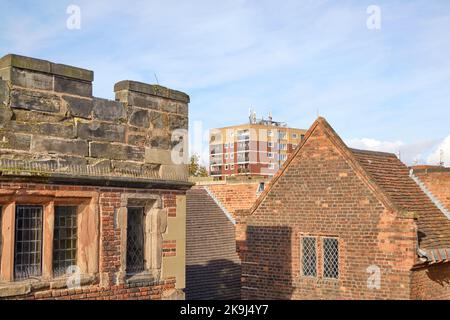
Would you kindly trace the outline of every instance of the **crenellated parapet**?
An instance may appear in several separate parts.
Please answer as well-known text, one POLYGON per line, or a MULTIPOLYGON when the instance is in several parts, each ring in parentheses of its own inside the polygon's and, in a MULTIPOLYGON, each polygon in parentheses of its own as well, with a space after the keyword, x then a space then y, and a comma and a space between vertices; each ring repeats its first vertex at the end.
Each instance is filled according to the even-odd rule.
POLYGON ((184 93, 160 86, 131 81, 119 81, 114 88, 116 99, 110 100, 94 97, 92 93, 93 71, 17 55, 8 55, 0 59, 0 161, 0 165, 5 173, 24 174, 30 168, 34 168, 34 172, 49 174, 68 174, 74 176, 97 176, 159 180, 187 181, 187 167, 178 159, 187 149, 188 109, 189 96, 184 93), (175 162, 173 153, 178 157, 175 162))

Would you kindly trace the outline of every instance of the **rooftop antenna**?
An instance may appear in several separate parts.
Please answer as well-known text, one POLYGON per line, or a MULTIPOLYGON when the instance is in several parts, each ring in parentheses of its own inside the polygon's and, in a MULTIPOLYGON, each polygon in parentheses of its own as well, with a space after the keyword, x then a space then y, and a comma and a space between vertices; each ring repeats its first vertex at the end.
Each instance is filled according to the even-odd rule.
POLYGON ((157 83, 159 86, 159 83, 156 73, 154 73, 154 76, 157 83))
POLYGON ((273 120, 271 111, 269 111, 268 119, 270 123, 272 123, 272 119, 273 120))
POLYGON ((440 149, 440 155, 439 166, 444 167, 444 153, 443 149, 440 149))
POLYGON ((401 160, 401 152, 402 151, 398 150, 397 155, 398 159, 401 160))

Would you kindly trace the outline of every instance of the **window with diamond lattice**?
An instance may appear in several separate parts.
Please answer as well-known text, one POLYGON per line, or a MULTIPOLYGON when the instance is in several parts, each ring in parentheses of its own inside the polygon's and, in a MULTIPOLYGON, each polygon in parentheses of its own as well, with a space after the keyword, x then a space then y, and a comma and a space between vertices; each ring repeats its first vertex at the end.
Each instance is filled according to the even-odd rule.
POLYGON ((128 274, 132 274, 144 271, 145 267, 144 266, 144 208, 132 207, 128 208, 127 223, 127 246, 126 265, 126 269, 128 274))
POLYGON ((302 253, 301 257, 302 261, 302 276, 310 276, 315 277, 317 274, 317 263, 316 242, 316 238, 312 237, 302 237, 301 241, 302 253))
POLYGON ((323 276, 326 278, 333 278, 337 279, 339 276, 339 254, 338 239, 334 238, 323 238, 324 263, 323 276))
POLYGON ((21 280, 41 276, 42 268, 41 258, 42 256, 42 240, 43 210, 41 206, 32 206, 18 205, 16 206, 15 221, 15 235, 14 268, 14 278, 17 280, 21 280))
POLYGON ((65 274, 68 267, 76 265, 77 247, 77 207, 73 206, 57 206, 55 209, 54 228, 53 251, 53 272, 54 276, 60 276, 65 274))

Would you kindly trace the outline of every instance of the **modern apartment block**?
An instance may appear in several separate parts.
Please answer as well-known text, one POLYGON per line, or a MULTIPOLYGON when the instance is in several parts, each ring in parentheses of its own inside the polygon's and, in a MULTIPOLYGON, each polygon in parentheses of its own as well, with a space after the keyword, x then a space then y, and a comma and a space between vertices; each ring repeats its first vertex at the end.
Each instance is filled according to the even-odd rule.
POLYGON ((274 175, 287 159, 304 137, 306 130, 287 127, 285 123, 273 121, 271 116, 266 120, 263 119, 257 120, 255 113, 251 113, 249 119, 249 123, 245 124, 213 129, 210 130, 210 174, 218 180, 222 180, 227 177, 236 176, 254 176, 270 178, 274 175))

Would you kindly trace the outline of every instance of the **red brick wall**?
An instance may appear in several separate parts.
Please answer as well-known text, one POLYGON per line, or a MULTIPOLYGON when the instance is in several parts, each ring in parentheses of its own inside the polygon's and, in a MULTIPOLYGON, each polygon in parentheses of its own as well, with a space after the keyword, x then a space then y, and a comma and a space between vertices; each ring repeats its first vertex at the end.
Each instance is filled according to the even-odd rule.
MULTIPOLYGON (((26 296, 18 296, 12 298, 25 299, 160 299, 164 291, 175 288, 175 278, 162 279, 157 283, 140 282, 131 284, 117 284, 117 277, 120 266, 121 247, 120 242, 120 229, 115 226, 115 213, 120 206, 121 193, 137 193, 156 194, 161 196, 163 200, 163 207, 168 209, 169 213, 176 212, 175 194, 185 194, 180 191, 173 191, 149 189, 143 189, 79 186, 54 185, 21 183, 12 183, 0 182, 0 189, 15 190, 22 192, 32 192, 37 195, 47 190, 66 191, 80 191, 95 192, 99 194, 100 231, 99 264, 99 274, 95 283, 84 286, 80 289, 69 290, 65 289, 51 290, 47 287, 31 293, 26 296)), ((177 246, 175 240, 169 242, 165 241, 163 245, 163 256, 175 256, 176 250, 172 247, 177 246)))
POLYGON ((257 197, 257 192, 259 183, 244 183, 236 184, 228 183, 226 184, 214 184, 206 186, 214 195, 227 210, 231 214, 234 216, 236 210, 245 209, 251 208, 257 197))
POLYGON ((326 135, 319 124, 303 147, 302 151, 292 162, 289 167, 273 186, 265 199, 251 216, 244 218, 247 222, 242 266, 243 282, 242 295, 246 299, 408 299, 410 295, 410 271, 416 255, 416 227, 413 219, 403 219, 388 211, 362 181, 339 151, 326 135), (300 234, 319 236, 331 236, 339 238, 340 263, 340 275, 337 281, 322 278, 322 248, 318 247, 318 278, 307 278, 300 275, 300 234), (369 289, 367 284, 369 276, 367 269, 371 265, 379 266, 381 273, 381 285, 379 289, 369 289))
POLYGON ((434 196, 438 198, 441 203, 446 206, 447 209, 450 210, 450 168, 445 169, 441 169, 441 171, 431 169, 429 170, 415 170, 414 173, 426 186, 431 192, 434 196))
POLYGON ((411 299, 437 299, 450 300, 450 266, 448 262, 444 264, 439 264, 430 266, 426 268, 417 269, 412 272, 411 281, 411 299))

